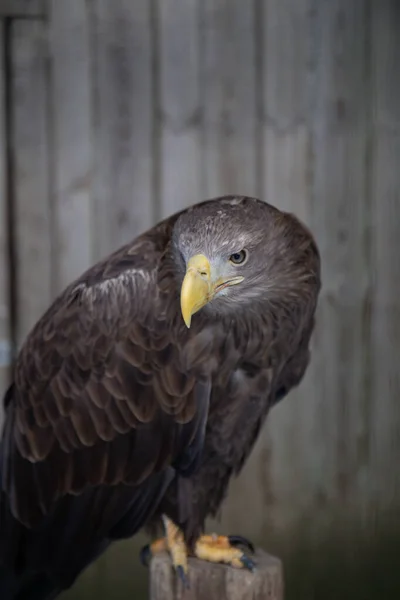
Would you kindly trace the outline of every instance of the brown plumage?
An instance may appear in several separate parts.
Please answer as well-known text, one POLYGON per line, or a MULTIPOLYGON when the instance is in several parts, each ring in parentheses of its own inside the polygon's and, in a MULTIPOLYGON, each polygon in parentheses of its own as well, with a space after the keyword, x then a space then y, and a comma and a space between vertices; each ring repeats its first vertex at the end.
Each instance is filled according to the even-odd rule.
POLYGON ((309 342, 320 283, 318 250, 310 233, 296 218, 254 198, 229 196, 202 203, 167 219, 87 271, 56 299, 28 336, 15 365, 13 382, 5 397, 6 417, 1 446, 0 561, 0 598, 18 598, 17 591, 37 589, 34 598, 51 598, 64 588, 114 539, 131 536, 144 526, 152 526, 164 512, 181 526, 189 542, 201 533, 206 516, 215 514, 223 499, 231 476, 239 472, 250 452, 270 407, 301 381, 309 360, 309 342), (244 282, 223 291, 193 316, 189 329, 185 324, 180 307, 180 290, 189 258, 197 253, 205 254, 216 272, 244 274, 244 282), (249 253, 245 265, 232 265, 227 259, 244 248, 249 253))

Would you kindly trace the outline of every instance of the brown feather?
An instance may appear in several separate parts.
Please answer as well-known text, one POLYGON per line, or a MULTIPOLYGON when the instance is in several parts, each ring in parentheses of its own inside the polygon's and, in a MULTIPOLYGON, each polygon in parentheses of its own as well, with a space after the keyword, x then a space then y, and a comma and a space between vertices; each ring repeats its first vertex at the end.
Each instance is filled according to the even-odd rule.
POLYGON ((58 297, 29 334, 16 360, 13 385, 6 398, 6 419, 1 452, 0 514, 9 515, 0 525, 0 563, 13 561, 6 550, 12 545, 19 562, 49 572, 62 588, 70 585, 79 572, 115 537, 130 536, 165 512, 179 524, 190 542, 202 530, 206 518, 217 513, 233 474, 239 472, 248 457, 269 409, 301 381, 309 360, 309 344, 320 285, 319 254, 311 234, 295 218, 257 200, 244 197, 223 197, 176 214, 90 268, 58 297), (241 304, 236 296, 218 298, 194 316, 190 330, 184 325, 179 306, 179 290, 184 272, 183 250, 224 247, 240 239, 245 228, 255 259, 240 293, 248 304, 241 304), (18 546, 13 529, 17 528, 21 540, 32 534, 29 544, 18 546), (40 535, 27 528, 40 524, 40 535))

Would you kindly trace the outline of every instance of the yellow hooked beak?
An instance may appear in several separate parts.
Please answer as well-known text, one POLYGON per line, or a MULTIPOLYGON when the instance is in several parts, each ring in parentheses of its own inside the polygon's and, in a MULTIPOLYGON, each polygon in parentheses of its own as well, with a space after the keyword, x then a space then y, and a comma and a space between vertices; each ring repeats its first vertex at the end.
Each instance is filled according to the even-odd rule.
POLYGON ((188 261, 186 273, 181 288, 181 310, 184 321, 187 327, 190 328, 192 315, 198 311, 209 302, 213 299, 216 293, 229 286, 237 284, 243 281, 244 277, 219 277, 215 282, 213 279, 211 266, 209 261, 206 256, 199 254, 194 256, 188 261))

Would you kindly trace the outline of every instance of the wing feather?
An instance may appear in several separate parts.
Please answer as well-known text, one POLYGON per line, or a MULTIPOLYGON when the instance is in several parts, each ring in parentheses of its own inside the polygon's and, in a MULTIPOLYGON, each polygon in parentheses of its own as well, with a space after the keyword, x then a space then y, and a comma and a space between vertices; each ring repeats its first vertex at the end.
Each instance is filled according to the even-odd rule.
MULTIPOLYGON (((128 484, 140 486, 149 478, 168 469, 171 464, 193 465, 204 438, 204 424, 207 418, 209 387, 202 385, 178 363, 179 353, 171 334, 172 317, 166 313, 162 295, 168 292, 163 273, 163 293, 157 289, 158 273, 165 248, 159 249, 144 236, 142 244, 136 243, 134 252, 127 246, 102 264, 96 266, 66 290, 54 303, 29 335, 17 361, 12 397, 7 410, 9 436, 3 442, 2 454, 8 465, 9 478, 2 480, 2 487, 9 499, 12 513, 25 524, 32 525, 45 516, 61 496, 84 494, 88 486, 128 484)), ((147 487, 159 495, 160 484, 147 487)))

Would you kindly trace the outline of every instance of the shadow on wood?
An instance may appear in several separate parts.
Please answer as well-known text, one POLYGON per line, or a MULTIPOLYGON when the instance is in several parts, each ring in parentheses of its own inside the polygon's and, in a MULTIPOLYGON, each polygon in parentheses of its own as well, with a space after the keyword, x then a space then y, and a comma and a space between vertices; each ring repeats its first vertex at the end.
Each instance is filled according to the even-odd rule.
POLYGON ((170 558, 167 553, 162 553, 152 559, 150 570, 150 600, 210 600, 214 599, 223 600, 283 600, 283 573, 282 564, 280 560, 258 549, 254 556, 257 566, 256 572, 252 573, 246 570, 237 569, 220 564, 213 564, 193 558, 189 558, 189 577, 190 589, 184 589, 180 581, 176 578, 172 568, 170 558))

